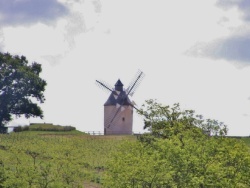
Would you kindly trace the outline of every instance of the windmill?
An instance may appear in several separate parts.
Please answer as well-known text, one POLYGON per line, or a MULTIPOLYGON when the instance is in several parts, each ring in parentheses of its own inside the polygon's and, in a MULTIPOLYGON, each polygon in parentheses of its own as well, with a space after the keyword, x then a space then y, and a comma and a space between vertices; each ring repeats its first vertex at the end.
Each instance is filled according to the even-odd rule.
POLYGON ((126 90, 123 89, 123 85, 120 79, 115 83, 115 88, 113 88, 105 82, 96 80, 97 85, 106 91, 111 93, 107 101, 105 102, 104 107, 104 134, 106 135, 117 134, 127 134, 131 135, 132 133, 133 117, 133 109, 140 110, 135 106, 135 102, 130 100, 129 96, 132 97, 142 80, 144 76, 145 76, 143 72, 139 70, 132 81, 130 83, 126 90))

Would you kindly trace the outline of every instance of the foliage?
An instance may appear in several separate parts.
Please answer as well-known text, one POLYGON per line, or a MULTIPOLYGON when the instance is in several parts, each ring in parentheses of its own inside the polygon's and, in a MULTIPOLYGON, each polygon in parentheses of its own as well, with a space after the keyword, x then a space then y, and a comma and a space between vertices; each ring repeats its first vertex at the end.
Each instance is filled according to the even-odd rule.
POLYGON ((58 188, 71 188, 84 187, 84 182, 91 182, 96 184, 96 186, 101 183, 103 171, 106 167, 106 162, 110 157, 110 152, 115 151, 117 147, 127 139, 125 136, 124 139, 117 139, 102 137, 98 137, 87 135, 67 135, 63 136, 51 135, 43 135, 28 131, 29 132, 13 133, 6 135, 0 135, 0 187, 9 188, 17 187, 20 188, 58 188))
POLYGON ((58 132, 67 131, 71 131, 76 130, 76 128, 72 126, 64 126, 49 124, 45 124, 46 123, 42 124, 32 124, 29 126, 19 126, 14 128, 13 130, 14 132, 31 131, 54 131, 58 132))
POLYGON ((250 147, 250 137, 249 136, 247 137, 240 137, 240 139, 244 142, 250 147))
POLYGON ((147 104, 146 109, 141 111, 145 116, 145 127, 151 128, 151 134, 147 134, 143 136, 136 142, 131 142, 123 143, 117 151, 113 153, 112 157, 108 164, 104 182, 105 187, 129 188, 136 187, 152 188, 165 187, 169 188, 186 187, 197 187, 201 188, 208 187, 215 187, 220 188, 229 187, 250 187, 250 159, 249 148, 242 142, 238 139, 229 138, 225 137, 226 131, 226 125, 213 120, 204 120, 199 116, 195 116, 193 111, 181 111, 177 103, 172 107, 161 105, 150 99, 147 104))
POLYGON ((175 137, 170 140, 164 139, 159 139, 151 145, 140 142, 130 143, 123 144, 118 151, 113 154, 114 155, 108 166, 108 169, 105 180, 105 187, 169 187, 222 187, 250 187, 250 182, 249 178, 250 172, 250 164, 249 149, 242 143, 234 139, 220 138, 211 137, 206 139, 200 140, 201 144, 197 144, 197 141, 191 138, 185 140, 185 147, 182 147, 182 143, 175 137))
POLYGON ((163 105, 152 99, 146 101, 139 113, 144 116, 144 125, 145 123, 144 129, 148 128, 155 137, 168 138, 172 136, 189 130, 194 131, 196 135, 201 129, 203 133, 210 135, 218 135, 222 136, 227 134, 227 126, 223 123, 216 120, 208 119, 204 120, 202 115, 195 115, 195 110, 181 110, 179 103, 174 104, 171 108, 169 105, 163 105))
POLYGON ((82 187, 151 187, 237 187, 249 187, 249 149, 240 141, 244 139, 235 139, 223 137, 217 137, 203 136, 194 138, 185 136, 183 141, 185 145, 183 146, 177 135, 167 139, 157 138, 149 144, 148 142, 136 141, 136 136, 92 136, 87 134, 74 132, 44 132, 27 131, 19 133, 11 133, 7 135, 0 135, 0 187, 36 188, 41 187, 53 188, 82 187), (199 142, 203 144, 196 144, 199 142))
POLYGON ((45 89, 46 83, 42 78, 38 77, 42 70, 41 65, 35 62, 33 62, 30 66, 25 56, 13 56, 8 53, 0 53, 0 107, 1 105, 0 114, 0 126, 2 126, 11 120, 13 115, 19 116, 23 115, 27 118, 36 116, 43 118, 43 113, 40 107, 35 102, 43 103, 45 99, 43 93, 45 89))

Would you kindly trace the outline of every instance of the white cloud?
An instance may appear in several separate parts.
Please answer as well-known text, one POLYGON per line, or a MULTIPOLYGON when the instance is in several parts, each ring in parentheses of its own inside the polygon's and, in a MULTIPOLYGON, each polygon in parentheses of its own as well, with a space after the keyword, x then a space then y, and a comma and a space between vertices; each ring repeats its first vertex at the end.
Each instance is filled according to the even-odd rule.
POLYGON ((14 26, 19 25, 28 25, 40 22, 43 23, 51 23, 59 17, 60 17, 67 14, 68 12, 67 8, 56 0, 18 0, 20 1, 12 0, 1 0, 0 5, 0 21, 1 25, 10 25, 14 26))
POLYGON ((214 59, 224 59, 234 63, 238 66, 240 66, 249 65, 250 59, 249 49, 250 47, 250 41, 249 32, 244 33, 246 34, 240 35, 233 35, 229 37, 220 38, 216 40, 206 43, 207 42, 202 42, 198 43, 191 48, 187 51, 187 54, 202 57, 210 57, 214 59))
POLYGON ((223 15, 217 23, 218 23, 221 28, 225 28, 227 32, 226 32, 221 36, 217 35, 216 37, 211 40, 207 41, 203 40, 204 41, 197 41, 191 48, 186 51, 186 54, 206 58, 219 59, 223 59, 231 62, 238 67, 243 67, 249 64, 250 57, 248 51, 250 44, 249 36, 250 30, 248 19, 249 16, 247 12, 248 8, 250 5, 249 1, 241 0, 243 1, 234 1, 232 0, 226 1, 217 1, 216 5, 222 9, 221 15, 223 15), (241 15, 244 14, 244 17, 241 15))
POLYGON ((217 6, 218 6, 223 9, 228 10, 232 9, 233 8, 237 8, 240 12, 241 10, 242 16, 242 17, 245 21, 249 21, 250 19, 250 15, 249 11, 250 5, 250 1, 248 0, 218 0, 217 2, 217 6))

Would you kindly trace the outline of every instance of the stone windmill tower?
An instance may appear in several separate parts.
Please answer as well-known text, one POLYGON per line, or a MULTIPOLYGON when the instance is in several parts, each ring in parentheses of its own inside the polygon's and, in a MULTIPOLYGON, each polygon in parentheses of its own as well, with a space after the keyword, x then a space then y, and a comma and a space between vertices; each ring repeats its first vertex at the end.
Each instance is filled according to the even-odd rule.
POLYGON ((106 135, 119 134, 126 135, 130 135, 132 134, 133 126, 133 109, 139 110, 135 107, 135 103, 129 99, 129 96, 132 96, 139 85, 141 81, 144 76, 144 72, 139 71, 138 72, 133 80, 129 85, 129 86, 125 91, 122 83, 119 78, 118 80, 115 84, 115 88, 111 89, 111 87, 105 83, 97 80, 96 81, 99 86, 107 91, 111 92, 111 93, 104 105, 104 134, 106 135))

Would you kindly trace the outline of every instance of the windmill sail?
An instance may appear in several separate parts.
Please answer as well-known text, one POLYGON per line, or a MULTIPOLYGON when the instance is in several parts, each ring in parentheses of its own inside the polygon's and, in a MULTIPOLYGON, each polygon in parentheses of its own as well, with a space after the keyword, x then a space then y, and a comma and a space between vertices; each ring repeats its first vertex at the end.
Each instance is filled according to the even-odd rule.
POLYGON ((111 86, 108 84, 102 81, 100 81, 96 80, 96 82, 97 86, 104 90, 104 91, 108 92, 112 91, 111 92, 113 91, 111 86))
MULTIPOLYGON (((127 96, 128 95, 124 92, 126 91, 121 91, 119 95, 116 98, 112 93, 104 105, 105 106, 114 106, 116 107, 112 109, 112 112, 110 112, 108 118, 106 118, 105 127, 110 127, 116 120, 120 118, 120 116, 125 109, 126 109, 125 106, 132 106, 131 103, 131 102, 127 96)), ((113 92, 115 92, 114 90, 113 92)))
MULTIPOLYGON (((123 91, 122 95, 122 99, 120 105, 118 102, 117 108, 118 108, 114 115, 109 124, 112 124, 114 120, 121 110, 122 112, 123 110, 123 105, 127 102, 128 98, 128 96, 130 93, 134 93, 137 88, 141 82, 144 76, 144 73, 143 72, 139 70, 136 75, 135 77, 125 92, 123 91)), ((130 102, 128 102, 130 106, 131 106, 137 110, 138 110, 135 106, 135 102, 134 104, 129 101, 130 102)), ((116 82, 116 87, 118 84, 122 84, 123 87, 123 85, 120 81, 119 79, 117 83, 116 82)))
POLYGON ((139 70, 130 84, 126 90, 123 89, 123 85, 119 78, 115 85, 115 88, 113 88, 108 84, 102 81, 100 81, 96 80, 96 84, 105 91, 107 92, 111 92, 111 93, 107 101, 105 102, 104 107, 104 130, 105 134, 132 134, 133 113, 133 109, 139 110, 139 109, 135 107, 135 103, 130 101, 129 96, 132 96, 138 87, 142 80, 144 76, 143 72, 139 70))
POLYGON ((133 95, 140 84, 145 75, 144 74, 142 71, 138 70, 138 71, 135 76, 134 78, 130 83, 128 89, 129 87, 128 91, 128 95, 133 96, 133 95))

